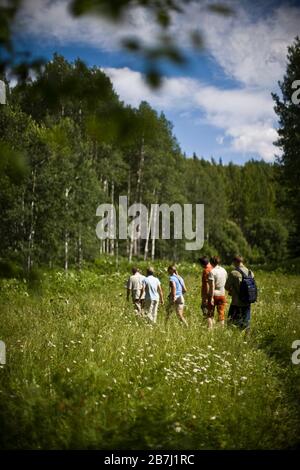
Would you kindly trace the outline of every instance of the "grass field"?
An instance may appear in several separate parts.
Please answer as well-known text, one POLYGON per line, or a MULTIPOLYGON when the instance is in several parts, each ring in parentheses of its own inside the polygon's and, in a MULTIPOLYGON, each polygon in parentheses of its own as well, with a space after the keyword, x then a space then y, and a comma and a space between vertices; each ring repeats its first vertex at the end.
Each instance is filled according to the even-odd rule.
MULTIPOLYGON (((63 272, 44 273, 42 280, 35 286, 16 280, 1 280, 0 338, 7 344, 7 364, 0 367, 0 448, 67 449, 73 448, 98 449, 262 449, 295 448, 300 446, 300 365, 294 365, 291 360, 293 340, 300 339, 300 300, 299 277, 278 272, 255 272, 260 290, 259 302, 253 307, 252 328, 249 338, 234 328, 208 330, 200 315, 200 271, 197 266, 186 265, 180 267, 188 287, 186 316, 190 327, 185 328, 173 317, 165 329, 164 309, 160 307, 158 324, 154 327, 134 316, 131 304, 126 303, 124 284, 128 274, 124 271, 107 275, 100 271, 70 272, 67 277, 63 272)), ((166 292, 168 281, 166 271, 158 264, 157 271, 166 292)))

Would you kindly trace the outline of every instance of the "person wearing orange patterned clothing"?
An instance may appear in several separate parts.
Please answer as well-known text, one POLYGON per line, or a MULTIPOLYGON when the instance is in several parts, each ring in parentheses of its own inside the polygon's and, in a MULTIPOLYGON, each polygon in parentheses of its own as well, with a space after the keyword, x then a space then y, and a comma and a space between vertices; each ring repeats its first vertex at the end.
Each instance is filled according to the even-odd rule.
POLYGON ((226 304, 225 285, 228 277, 227 272, 224 268, 220 266, 220 258, 217 256, 215 256, 210 259, 210 262, 213 268, 209 273, 208 278, 209 289, 208 290, 208 301, 210 306, 210 310, 208 316, 208 327, 212 329, 214 322, 214 312, 216 306, 218 315, 218 320, 221 326, 224 326, 225 322, 225 310, 226 304))
POLYGON ((201 307, 204 317, 207 318, 209 313, 211 309, 211 305, 209 304, 209 300, 208 296, 209 288, 208 277, 210 272, 213 268, 209 261, 208 257, 204 256, 199 259, 199 261, 203 269, 202 273, 201 300, 201 307))

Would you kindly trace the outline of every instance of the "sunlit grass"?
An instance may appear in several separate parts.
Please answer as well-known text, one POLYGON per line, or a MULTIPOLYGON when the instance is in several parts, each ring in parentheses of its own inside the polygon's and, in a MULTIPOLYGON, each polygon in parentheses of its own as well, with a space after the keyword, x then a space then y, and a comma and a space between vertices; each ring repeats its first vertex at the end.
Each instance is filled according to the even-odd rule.
MULTIPOLYGON (((134 316, 132 306, 125 301, 125 273, 106 276, 87 271, 81 274, 46 273, 38 291, 32 290, 26 283, 12 280, 1 282, 1 338, 7 345, 7 364, 0 369, 0 404, 1 446, 7 448, 89 448, 158 449, 162 448, 195 449, 258 449, 295 447, 299 442, 299 415, 300 367, 291 363, 291 343, 300 337, 300 318, 299 277, 275 273, 268 274, 256 273, 260 289, 260 301, 254 306, 251 336, 247 337, 236 329, 218 328, 209 333, 200 314, 200 273, 195 266, 181 266, 189 291, 186 297, 189 328, 184 328, 174 316, 166 327, 164 320, 164 309, 160 307, 158 324, 154 326, 134 316)), ((159 265, 157 270, 167 290, 167 275, 159 265)))

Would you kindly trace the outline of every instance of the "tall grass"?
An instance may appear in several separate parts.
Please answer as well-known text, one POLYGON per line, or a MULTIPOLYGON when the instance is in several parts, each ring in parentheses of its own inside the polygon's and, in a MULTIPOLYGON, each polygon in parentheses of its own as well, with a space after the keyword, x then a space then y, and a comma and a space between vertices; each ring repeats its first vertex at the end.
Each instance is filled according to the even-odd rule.
MULTIPOLYGON (((164 320, 164 309, 160 307, 158 324, 154 326, 134 316, 131 303, 126 303, 124 284, 127 276, 125 272, 105 275, 94 272, 71 273, 67 276, 61 272, 45 273, 38 289, 33 290, 25 281, 1 280, 1 316, 0 337, 7 346, 7 364, 0 369, 0 443, 2 448, 67 449, 71 448, 132 449, 259 449, 292 448, 299 445, 299 417, 300 367, 291 363, 291 343, 300 337, 300 309, 299 280, 296 276, 273 273, 256 273, 261 295, 253 309, 252 330, 248 337, 234 328, 207 330, 200 313, 200 273, 195 266, 181 266, 189 289, 186 297, 189 328, 184 328, 174 316, 166 327, 164 320)), ((159 264, 157 270, 167 290, 167 276, 159 264)))

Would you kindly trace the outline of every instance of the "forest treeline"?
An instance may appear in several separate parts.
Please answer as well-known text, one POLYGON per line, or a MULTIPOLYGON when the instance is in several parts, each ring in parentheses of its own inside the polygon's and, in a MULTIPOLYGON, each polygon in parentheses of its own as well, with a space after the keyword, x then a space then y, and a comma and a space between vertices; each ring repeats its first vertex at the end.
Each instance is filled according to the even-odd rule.
POLYGON ((0 203, 1 213, 0 236, 0 258, 3 266, 15 264, 29 270, 34 266, 82 266, 84 262, 93 261, 104 254, 117 257, 149 259, 159 258, 196 260, 200 252, 185 251, 184 240, 139 240, 135 242, 128 240, 98 240, 95 231, 98 220, 96 213, 97 206, 103 202, 117 204, 119 195, 127 195, 129 204, 140 201, 148 207, 155 203, 205 204, 205 243, 201 253, 219 254, 225 262, 229 262, 233 254, 241 253, 251 262, 277 261, 288 255, 289 216, 282 203, 284 191, 279 179, 280 165, 253 160, 241 165, 204 160, 195 154, 189 158, 183 154, 172 130, 172 126, 163 113, 159 114, 144 101, 136 108, 125 105, 118 97, 109 78, 97 67, 89 68, 79 59, 72 64, 56 53, 35 78, 8 90, 7 104, 0 107, 0 203))

